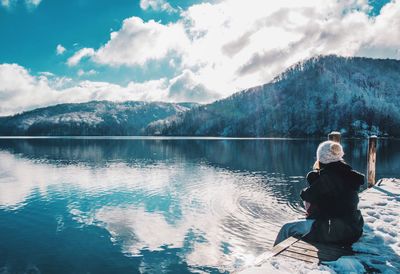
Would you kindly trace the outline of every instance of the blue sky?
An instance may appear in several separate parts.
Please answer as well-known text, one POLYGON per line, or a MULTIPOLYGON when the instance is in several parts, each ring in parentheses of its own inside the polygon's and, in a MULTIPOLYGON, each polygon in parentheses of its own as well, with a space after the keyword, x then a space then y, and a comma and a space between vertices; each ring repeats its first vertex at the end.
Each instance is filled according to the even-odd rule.
POLYGON ((318 54, 337 54, 345 56, 365 56, 379 58, 400 58, 399 43, 395 37, 400 37, 400 1, 376 0, 372 1, 362 0, 284 0, 280 1, 258 0, 222 0, 214 1, 174 0, 114 0, 0 0, 0 116, 51 104, 95 100, 147 100, 208 102, 227 96, 239 90, 267 82, 290 65, 318 54))
MULTIPOLYGON (((76 75, 78 68, 72 69, 65 65, 65 56, 70 55, 82 47, 89 47, 98 48, 108 40, 111 30, 118 30, 121 26, 123 20, 133 16, 137 16, 147 21, 152 19, 166 23, 179 20, 179 14, 175 12, 171 13, 140 9, 140 1, 128 0, 111 1, 107 0, 42 0, 37 7, 27 5, 25 1, 11 1, 9 7, 0 8, 0 37, 8 37, 0 45, 0 63, 17 63, 28 68, 33 72, 50 71, 56 74, 72 77, 76 75), (63 45, 67 50, 63 56, 55 55, 57 44, 63 45)), ((105 67, 97 67, 97 70, 104 72, 103 75, 90 76, 94 79, 109 80, 115 82, 128 82, 133 76, 133 80, 146 80, 148 73, 143 74, 140 69, 124 68, 121 74, 121 69, 109 69, 105 67)), ((169 1, 176 8, 185 8, 200 1, 169 1)), ((152 71, 152 75, 156 76, 160 72, 152 71)))

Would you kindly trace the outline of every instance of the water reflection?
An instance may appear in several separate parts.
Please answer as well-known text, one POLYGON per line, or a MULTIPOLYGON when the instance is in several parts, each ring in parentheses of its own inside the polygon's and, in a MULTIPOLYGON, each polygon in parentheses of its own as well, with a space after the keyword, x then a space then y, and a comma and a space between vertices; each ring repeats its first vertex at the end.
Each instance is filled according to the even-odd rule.
MULTIPOLYGON (((188 272, 201 270, 210 271, 229 271, 252 260, 258 254, 270 247, 279 226, 290 219, 297 217, 302 210, 298 196, 300 190, 305 184, 303 176, 313 162, 318 141, 248 140, 120 140, 28 139, 24 140, 0 140, 0 217, 7 221, 7 227, 0 228, 0 265, 14 269, 19 265, 27 266, 26 257, 34 257, 29 263, 42 270, 47 268, 51 257, 62 258, 80 273, 82 269, 106 273, 102 269, 130 269, 120 273, 162 270, 188 272), (98 262, 94 261, 91 265, 65 253, 54 241, 69 241, 73 237, 86 237, 84 251, 80 244, 72 244, 68 250, 73 253, 85 252, 94 256, 107 256, 107 266, 97 270, 98 262), (15 249, 29 245, 41 247, 25 256, 18 255, 15 249), (40 231, 46 231, 46 237, 34 238, 40 231), (22 224, 30 229, 16 232, 22 224), (38 239, 49 244, 37 243, 38 239), (40 258, 34 256, 42 254, 40 258)), ((398 162, 399 143, 387 142, 382 145, 383 157, 378 157, 382 175, 390 174, 398 162)), ((366 142, 345 142, 346 157, 357 168, 364 166, 366 142)))

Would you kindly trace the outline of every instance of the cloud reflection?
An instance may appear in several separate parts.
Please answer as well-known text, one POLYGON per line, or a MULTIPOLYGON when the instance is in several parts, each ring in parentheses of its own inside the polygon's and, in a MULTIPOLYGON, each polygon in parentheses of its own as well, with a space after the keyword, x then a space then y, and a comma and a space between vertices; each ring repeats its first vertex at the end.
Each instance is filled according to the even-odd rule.
POLYGON ((157 162, 145 165, 120 162, 104 163, 99 167, 81 164, 65 165, 53 161, 23 158, 5 151, 0 151, 0 209, 16 210, 27 203, 39 193, 40 198, 49 200, 59 198, 68 199, 68 210, 75 220, 85 225, 97 225, 108 230, 113 241, 121 246, 123 253, 134 256, 141 255, 144 250, 156 251, 171 248, 182 248, 181 257, 191 266, 209 266, 227 269, 246 260, 249 254, 257 254, 269 247, 280 224, 297 215, 287 204, 280 201, 274 196, 274 185, 283 184, 283 178, 247 172, 235 172, 203 163, 177 162, 157 162))

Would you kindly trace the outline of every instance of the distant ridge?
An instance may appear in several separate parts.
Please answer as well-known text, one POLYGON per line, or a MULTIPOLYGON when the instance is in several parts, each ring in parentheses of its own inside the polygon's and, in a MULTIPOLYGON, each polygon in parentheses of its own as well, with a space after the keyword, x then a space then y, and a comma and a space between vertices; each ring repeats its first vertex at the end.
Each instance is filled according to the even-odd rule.
POLYGON ((226 98, 207 105, 202 105, 194 108, 189 111, 151 123, 146 130, 147 134, 173 135, 222 136, 285 137, 307 137, 324 136, 332 130, 339 130, 346 136, 361 136, 371 134, 377 134, 381 136, 395 136, 400 137, 400 60, 376 59, 357 57, 340 57, 331 55, 329 56, 320 56, 298 63, 291 67, 267 84, 244 90, 226 98))
POLYGON ((389 136, 400 137, 400 60, 376 59, 357 57, 340 57, 332 55, 316 57, 297 63, 275 78, 270 83, 244 90, 224 99, 205 105, 190 103, 140 102, 131 101, 119 103, 104 101, 97 101, 75 104, 63 104, 37 109, 12 116, 0 117, 0 135, 64 136, 89 135, 140 135, 194 136, 251 137, 322 137, 332 130, 340 130, 344 136, 353 137, 374 134, 381 136, 389 136))
POLYGON ((87 103, 67 104, 62 104, 41 108, 7 117, 0 117, 0 135, 62 136, 89 135, 143 135, 146 127, 150 123, 188 110, 198 104, 192 103, 175 103, 130 101, 118 103, 107 101, 92 101, 87 103))

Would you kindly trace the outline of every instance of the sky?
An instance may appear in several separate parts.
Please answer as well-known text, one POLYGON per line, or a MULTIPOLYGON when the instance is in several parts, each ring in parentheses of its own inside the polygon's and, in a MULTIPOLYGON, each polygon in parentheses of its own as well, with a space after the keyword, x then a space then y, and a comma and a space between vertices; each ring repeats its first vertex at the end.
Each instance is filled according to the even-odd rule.
POLYGON ((332 54, 351 56, 400 59, 400 0, 276 0, 124 0, 0 0, 0 115, 9 115, 36 108, 61 103, 84 102, 94 100, 106 100, 117 101, 136 100, 208 103, 228 96, 241 90, 269 82, 291 65, 317 55, 332 54))

